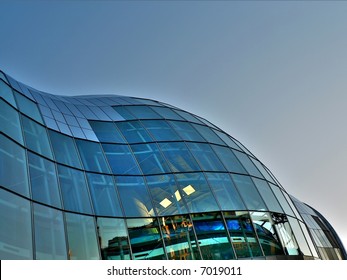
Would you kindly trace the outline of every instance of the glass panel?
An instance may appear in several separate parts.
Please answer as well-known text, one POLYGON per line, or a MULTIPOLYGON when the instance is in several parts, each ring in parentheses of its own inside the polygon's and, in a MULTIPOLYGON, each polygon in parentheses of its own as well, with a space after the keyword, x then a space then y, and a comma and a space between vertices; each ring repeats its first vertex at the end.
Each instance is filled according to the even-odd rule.
POLYGON ((199 166, 198 165, 185 144, 185 143, 180 142, 177 142, 173 143, 159 143, 159 146, 161 150, 166 158, 170 167, 173 172, 178 172, 180 171, 185 172, 192 171, 196 171, 200 170, 199 166))
POLYGON ((180 192, 188 207, 190 212, 193 213, 201 212, 214 211, 219 210, 219 207, 208 185, 203 173, 187 173, 183 174, 176 174, 177 182, 180 188, 180 192))
POLYGON ((117 186, 120 196, 123 208, 127 217, 150 217, 155 215, 151 200, 146 186, 144 181, 142 177, 119 176, 117 179, 117 186))
POLYGON ((252 161, 251 161, 247 155, 241 152, 234 150, 233 152, 250 175, 256 176, 262 178, 264 178, 263 177, 259 171, 255 166, 252 161))
POLYGON ((181 200, 182 195, 174 179, 173 175, 169 175, 147 176, 146 178, 148 187, 153 200, 156 211, 159 216, 164 215, 168 215, 179 214, 188 212, 186 208, 182 199, 181 200))
POLYGON ((126 107, 129 112, 137 118, 140 119, 161 119, 162 117, 152 110, 150 107, 146 106, 130 106, 126 107))
POLYGON ((126 174, 131 175, 129 174, 137 175, 141 174, 135 159, 128 145, 103 144, 102 146, 104 150, 109 163, 112 170, 113 174, 122 175, 126 174))
POLYGON ((216 173, 205 173, 209 184, 222 210, 242 210, 246 209, 238 192, 233 182, 228 174, 216 173))
POLYGON ((276 233, 269 213, 265 212, 251 212, 250 214, 259 239, 261 245, 264 253, 266 256, 275 255, 284 255, 284 250, 283 252, 282 246, 278 237, 276 233))
POLYGON ((126 143, 123 137, 113 122, 109 122, 89 121, 90 124, 98 138, 100 142, 122 143, 126 143))
POLYGON ((130 260, 130 249, 126 227, 125 223, 123 219, 99 218, 97 218, 98 237, 100 242, 102 259, 109 260, 130 260))
POLYGON ((182 216, 172 216, 159 218, 162 230, 165 245, 169 260, 201 260, 201 256, 198 248, 196 238, 193 229, 193 225, 188 215, 182 216))
POLYGON ((294 214, 287 201, 283 195, 282 191, 276 186, 270 184, 270 186, 275 195, 284 211, 286 214, 294 216, 294 214))
POLYGON ((295 219, 291 217, 288 217, 289 222, 293 231, 298 244, 300 249, 300 254, 302 254, 308 256, 312 256, 312 254, 310 250, 304 235, 299 224, 298 220, 295 219))
POLYGON ((7 80, 5 76, 1 71, 0 73, 0 78, 7 82, 7 80))
POLYGON ((127 219, 127 223, 131 246, 132 249, 133 259, 138 260, 166 260, 166 255, 163 248, 163 244, 157 219, 146 218, 148 219, 127 219))
POLYGON ((0 99, 0 131, 4 133, 18 142, 22 144, 23 144, 23 139, 20 122, 19 115, 17 111, 7 104, 7 103, 0 99))
POLYGON ((185 120, 184 119, 172 110, 170 108, 162 107, 151 107, 152 109, 166 119, 183 120, 185 120))
POLYGON ((61 189, 64 207, 66 210, 79 212, 83 213, 92 214, 92 210, 89 197, 87 185, 86 185, 84 173, 80 171, 70 168, 65 167, 58 164, 58 171, 61 189))
POLYGON ((0 238, 1 242, 0 251, 0 260, 16 260, 33 259, 32 236, 31 217, 30 202, 27 200, 19 197, 0 188, 0 219, 1 223, 0 232, 0 238))
POLYGON ((255 165, 265 178, 267 180, 275 184, 276 184, 272 178, 260 162, 256 160, 251 157, 250 158, 255 165))
POLYGON ((249 210, 266 210, 266 206, 258 192, 250 177, 241 175, 232 175, 232 179, 233 179, 246 205, 249 210))
POLYGON ((206 214, 193 214, 192 216, 194 227, 197 237, 203 260, 224 260, 235 259, 234 253, 226 232, 225 226, 220 213, 208 213, 206 214))
POLYGON ((258 190, 265 202, 269 210, 272 211, 277 212, 284 213, 281 207, 271 189, 266 181, 254 178, 253 179, 253 180, 258 190))
POLYGON ((116 106, 112 107, 118 114, 126 120, 131 120, 136 119, 125 107, 121 106, 116 106))
POLYGON ((99 143, 97 143, 89 141, 80 140, 76 140, 76 143, 81 156, 82 161, 84 166, 87 171, 90 171, 106 173, 110 173, 110 171, 101 147, 99 143))
POLYGON ((229 233, 230 234, 237 258, 248 258, 261 256, 263 255, 250 218, 248 212, 243 212, 225 212, 224 215, 229 233))
POLYGON ((318 255, 318 254, 312 240, 310 235, 304 223, 300 222, 299 223, 301 228, 308 243, 310 249, 312 253, 312 254, 315 258, 319 258, 318 255))
POLYGON ((214 130, 214 131, 226 144, 227 145, 232 148, 237 150, 241 150, 240 147, 238 147, 232 139, 226 134, 217 130, 214 130))
POLYGON ((67 234, 68 238, 69 249, 68 253, 69 259, 74 260, 96 260, 100 259, 98 247, 98 243, 95 228, 94 218, 92 217, 70 213, 66 213, 67 234))
POLYGON ((15 91, 15 96, 17 101, 18 107, 21 112, 35 120, 41 123, 43 123, 42 117, 38 108, 37 104, 32 101, 24 96, 16 92, 15 91))
POLYGON ((35 122, 24 116, 22 116, 22 121, 23 125, 26 144, 27 147, 32 150, 38 153, 51 159, 53 158, 51 149, 47 133, 46 128, 40 125, 35 122))
POLYGON ((25 151, 18 145, 13 142, 2 135, 0 135, 0 185, 6 188, 16 192, 22 195, 29 197, 29 191, 27 169, 27 164, 25 151))
POLYGON ((296 218, 303 220, 302 219, 302 218, 298 212, 291 199, 287 193, 285 192, 283 192, 283 194, 285 197, 287 201, 294 213, 296 218))
POLYGON ((192 141, 198 141, 205 142, 205 141, 202 137, 192 126, 192 125, 187 122, 173 121, 169 121, 169 124, 174 128, 177 133, 183 140, 192 141))
POLYGON ((118 128, 122 133, 126 140, 130 143, 136 143, 149 142, 153 141, 146 130, 143 127, 139 121, 133 121, 129 122, 120 122, 116 123, 116 124, 118 128))
POLYGON ((214 152, 209 144, 195 143, 187 143, 187 145, 190 150, 200 166, 202 170, 207 171, 226 171, 226 170, 214 152))
POLYGON ((205 126, 194 124, 191 125, 205 138, 207 142, 223 145, 225 145, 223 141, 216 135, 212 129, 206 126, 205 126))
POLYGON ((170 172, 170 170, 166 162, 166 161, 160 152, 157 145, 155 144, 140 144, 136 145, 131 145, 131 148, 142 170, 143 174, 155 174, 166 173, 170 172))
POLYGON ((73 138, 64 135, 60 133, 49 130, 49 134, 53 149, 55 157, 56 160, 60 163, 64 164, 78 168, 81 168, 81 164, 80 162, 78 153, 73 138))
POLYGON ((0 80, 0 97, 4 98, 4 99, 12 105, 17 108, 15 100, 13 94, 12 90, 7 84, 0 80))
POLYGON ((178 110, 174 110, 174 111, 185 119, 190 122, 194 122, 196 123, 203 124, 203 123, 191 114, 183 111, 178 110))
POLYGON ((228 171, 233 172, 246 174, 247 173, 238 160, 231 150, 230 148, 223 147, 219 146, 211 145, 214 150, 219 158, 227 169, 228 171))
POLYGON ((95 174, 87 173, 87 177, 90 189, 90 191, 96 215, 105 216, 122 216, 122 211, 121 213, 120 205, 112 176, 110 176, 95 174))
POLYGON ((64 225, 62 212, 54 209, 37 204, 33 204, 34 211, 35 239, 35 243, 36 259, 43 260, 67 260, 67 250, 66 246, 64 225))
POLYGON ((56 207, 61 208, 60 194, 59 191, 56 172, 55 168, 55 164, 43 158, 32 153, 28 152, 29 171, 30 175, 31 183, 32 199, 56 207))
POLYGON ((170 141, 181 140, 181 139, 175 131, 167 122, 168 121, 160 120, 144 120, 146 121, 142 121, 143 126, 149 131, 156 141, 170 141))

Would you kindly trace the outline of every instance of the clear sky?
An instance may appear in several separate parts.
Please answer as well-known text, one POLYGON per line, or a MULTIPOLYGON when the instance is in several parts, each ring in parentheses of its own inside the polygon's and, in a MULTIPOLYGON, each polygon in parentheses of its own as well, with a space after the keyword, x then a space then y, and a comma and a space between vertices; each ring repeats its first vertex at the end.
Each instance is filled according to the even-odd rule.
POLYGON ((255 154, 276 176, 288 192, 317 209, 330 221, 347 246, 347 189, 346 185, 347 147, 347 1, 268 1, 42 1, 0 1, 0 68, 15 78, 37 89, 60 95, 95 94, 119 94, 150 98, 171 104, 206 118, 239 140, 255 154))

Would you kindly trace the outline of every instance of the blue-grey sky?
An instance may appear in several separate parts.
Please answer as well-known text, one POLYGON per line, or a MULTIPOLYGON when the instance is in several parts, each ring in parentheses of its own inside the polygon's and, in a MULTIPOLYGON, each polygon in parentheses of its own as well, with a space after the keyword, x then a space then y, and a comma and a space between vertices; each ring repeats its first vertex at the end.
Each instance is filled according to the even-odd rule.
POLYGON ((150 98, 171 104, 206 118, 239 140, 255 154, 276 176, 288 192, 317 209, 329 220, 347 246, 347 191, 346 182, 347 152, 347 77, 347 2, 341 1, 287 1, 124 1, 0 1, 0 68, 15 78, 37 89, 56 94, 66 95, 111 93, 150 98))

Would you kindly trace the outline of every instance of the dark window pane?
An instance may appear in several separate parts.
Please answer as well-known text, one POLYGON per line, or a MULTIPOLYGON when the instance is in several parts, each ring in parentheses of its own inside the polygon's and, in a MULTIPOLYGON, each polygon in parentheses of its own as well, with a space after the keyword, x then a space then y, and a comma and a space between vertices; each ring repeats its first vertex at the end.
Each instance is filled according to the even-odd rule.
POLYGON ((177 172, 182 171, 182 172, 189 171, 196 171, 200 170, 200 169, 197 163, 194 158, 189 151, 186 146, 185 143, 180 142, 177 142, 173 143, 159 143, 159 146, 162 152, 166 158, 170 167, 173 172, 177 172))
POLYGON ((1 241, 0 252, 0 260, 16 260, 33 259, 32 236, 31 217, 30 202, 27 200, 19 197, 0 188, 0 219, 1 223, 0 230, 0 237, 1 241))
POLYGON ((128 145, 103 144, 102 146, 104 150, 109 163, 112 170, 113 174, 121 175, 126 174, 131 175, 129 174, 137 175, 141 174, 135 159, 128 145))
POLYGON ((117 179, 117 186, 120 196, 123 208, 127 217, 150 217, 155 215, 151 200, 146 186, 144 181, 142 177, 119 176, 117 179))
POLYGON ((90 191, 96 215, 105 216, 122 216, 120 205, 113 180, 112 176, 103 175, 87 173, 87 177, 90 189, 90 191))
POLYGON ((180 192, 186 203, 191 213, 203 212, 219 210, 219 206, 218 206, 208 185, 203 173, 185 173, 183 174, 175 174, 177 182, 180 188, 180 192))
POLYGON ((0 80, 0 97, 4 98, 5 100, 15 107, 17 107, 16 104, 13 94, 12 90, 7 84, 0 80))
POLYGON ((158 215, 168 215, 179 214, 188 212, 181 197, 182 197, 181 193, 174 179, 173 175, 166 175, 148 176, 146 178, 147 184, 153 200, 154 205, 158 215))
POLYGON ((113 108, 120 116, 126 120, 131 120, 136 119, 125 107, 121 106, 114 106, 113 108))
POLYGON ((156 141, 170 141, 181 140, 181 139, 178 135, 167 122, 168 121, 160 120, 144 120, 146 121, 142 121, 143 126, 149 131, 156 141))
POLYGON ((27 170, 27 164, 26 155, 24 149, 2 135, 0 135, 0 185, 6 188, 28 197, 29 195, 28 177, 27 170))
POLYGON ((126 107, 128 111, 138 119, 161 119, 162 117, 152 110, 150 107, 146 106, 129 106, 127 107, 126 107))
POLYGON ((151 107, 154 111, 161 115, 163 118, 168 119, 181 120, 185 120, 171 109, 164 107, 151 107))
POLYGON ((0 131, 6 134, 18 142, 22 144, 23 144, 23 138, 21 129, 20 120, 18 112, 2 100, 0 98, 0 131))
POLYGON ((30 175, 32 195, 33 200, 34 200, 56 207, 61 208, 60 194, 59 191, 56 172, 55 168, 55 164, 43 158, 29 152, 28 153, 29 171, 30 175))
POLYGON ((84 166, 87 171, 90 171, 106 173, 110 173, 110 171, 101 147, 99 143, 97 143, 89 141, 80 140, 76 140, 76 143, 81 156, 82 161, 84 166))
POLYGON ((21 112, 35 120, 41 123, 43 123, 42 117, 38 108, 37 104, 32 101, 24 96, 16 92, 15 91, 15 96, 17 101, 18 107, 21 112))
POLYGON ((62 212, 54 209, 37 204, 34 204, 35 245, 36 259, 43 260, 67 260, 67 250, 66 246, 64 225, 62 212))
POLYGON ((97 218, 97 224, 101 250, 102 259, 109 260, 130 260, 130 249, 126 227, 125 223, 123 219, 99 218, 97 218))
POLYGON ((166 173, 170 172, 170 170, 166 162, 166 161, 159 150, 157 144, 139 144, 137 145, 131 145, 131 148, 142 170, 143 174, 155 174, 166 173))
POLYGON ((133 259, 138 260, 165 260, 166 256, 163 248, 163 244, 160 232, 158 223, 156 219, 150 219, 127 219, 127 223, 131 246, 132 249, 133 259))
POLYGON ((100 259, 98 247, 98 243, 95 228, 94 218, 92 217, 77 214, 67 213, 66 214, 67 234, 68 238, 69 250, 69 259, 74 260, 96 260, 100 259))
POLYGON ((53 158, 51 149, 47 133, 46 128, 40 125, 35 122, 24 116, 22 116, 22 120, 24 131, 26 146, 30 149, 42 155, 52 159, 53 158))
POLYGON ((241 152, 234 150, 233 152, 250 175, 256 176, 262 178, 264 178, 263 177, 259 171, 247 155, 241 152))
POLYGON ((62 166, 58 165, 58 171, 61 189, 64 207, 66 210, 84 213, 92 214, 92 210, 89 197, 87 185, 86 185, 84 173, 80 171, 62 166))
POLYGON ((226 171, 226 170, 214 152, 209 144, 195 143, 187 143, 187 145, 190 150, 200 166, 202 170, 207 171, 226 171))
POLYGON ((228 174, 218 173, 205 173, 207 177, 208 182, 222 210, 242 210, 246 209, 238 192, 233 182, 228 174))
POLYGON ((240 163, 236 157, 233 153, 231 149, 224 147, 219 146, 211 145, 218 156, 219 158, 227 169, 228 171, 233 172, 247 174, 247 173, 240 163))
POLYGON ((266 210, 266 206, 258 192, 250 177, 241 175, 232 175, 232 178, 235 183, 242 198, 246 205, 249 210, 266 210))
POLYGON ((169 121, 169 124, 174 128, 176 132, 183 140, 192 141, 198 141, 205 142, 205 141, 201 135, 197 132, 191 124, 187 122, 173 121, 169 121))
POLYGON ((81 164, 80 162, 78 153, 73 138, 64 135, 60 133, 49 130, 50 139, 51 141, 55 157, 56 160, 60 163, 64 164, 78 168, 81 168, 81 164))
POLYGON ((199 125, 195 124, 192 124, 192 125, 208 142, 223 145, 225 145, 223 141, 216 135, 212 129, 206 126, 199 125))
POLYGON ((254 178, 253 180, 259 192, 263 198, 267 206, 270 211, 283 213, 283 211, 281 207, 271 189, 266 181, 254 178))
POLYGON ((100 142, 122 143, 126 143, 123 137, 113 122, 109 122, 89 121, 90 124, 98 138, 100 142))
POLYGON ((116 124, 118 128, 122 133, 126 140, 130 143, 136 143, 149 142, 153 141, 149 134, 148 133, 144 128, 139 121, 132 121, 130 122, 120 122, 116 123, 116 124))

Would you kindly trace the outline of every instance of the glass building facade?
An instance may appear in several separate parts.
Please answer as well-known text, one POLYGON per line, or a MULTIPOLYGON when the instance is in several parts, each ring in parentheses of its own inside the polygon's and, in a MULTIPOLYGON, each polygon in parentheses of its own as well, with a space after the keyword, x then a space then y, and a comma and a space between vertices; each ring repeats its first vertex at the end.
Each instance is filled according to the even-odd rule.
POLYGON ((282 259, 346 259, 346 253, 338 236, 327 220, 317 211, 288 194, 268 169, 248 150, 238 141, 205 119, 165 103, 146 99, 113 95, 68 97, 48 94, 29 87, 0 72, 0 259, 53 259, 170 260, 282 259))

